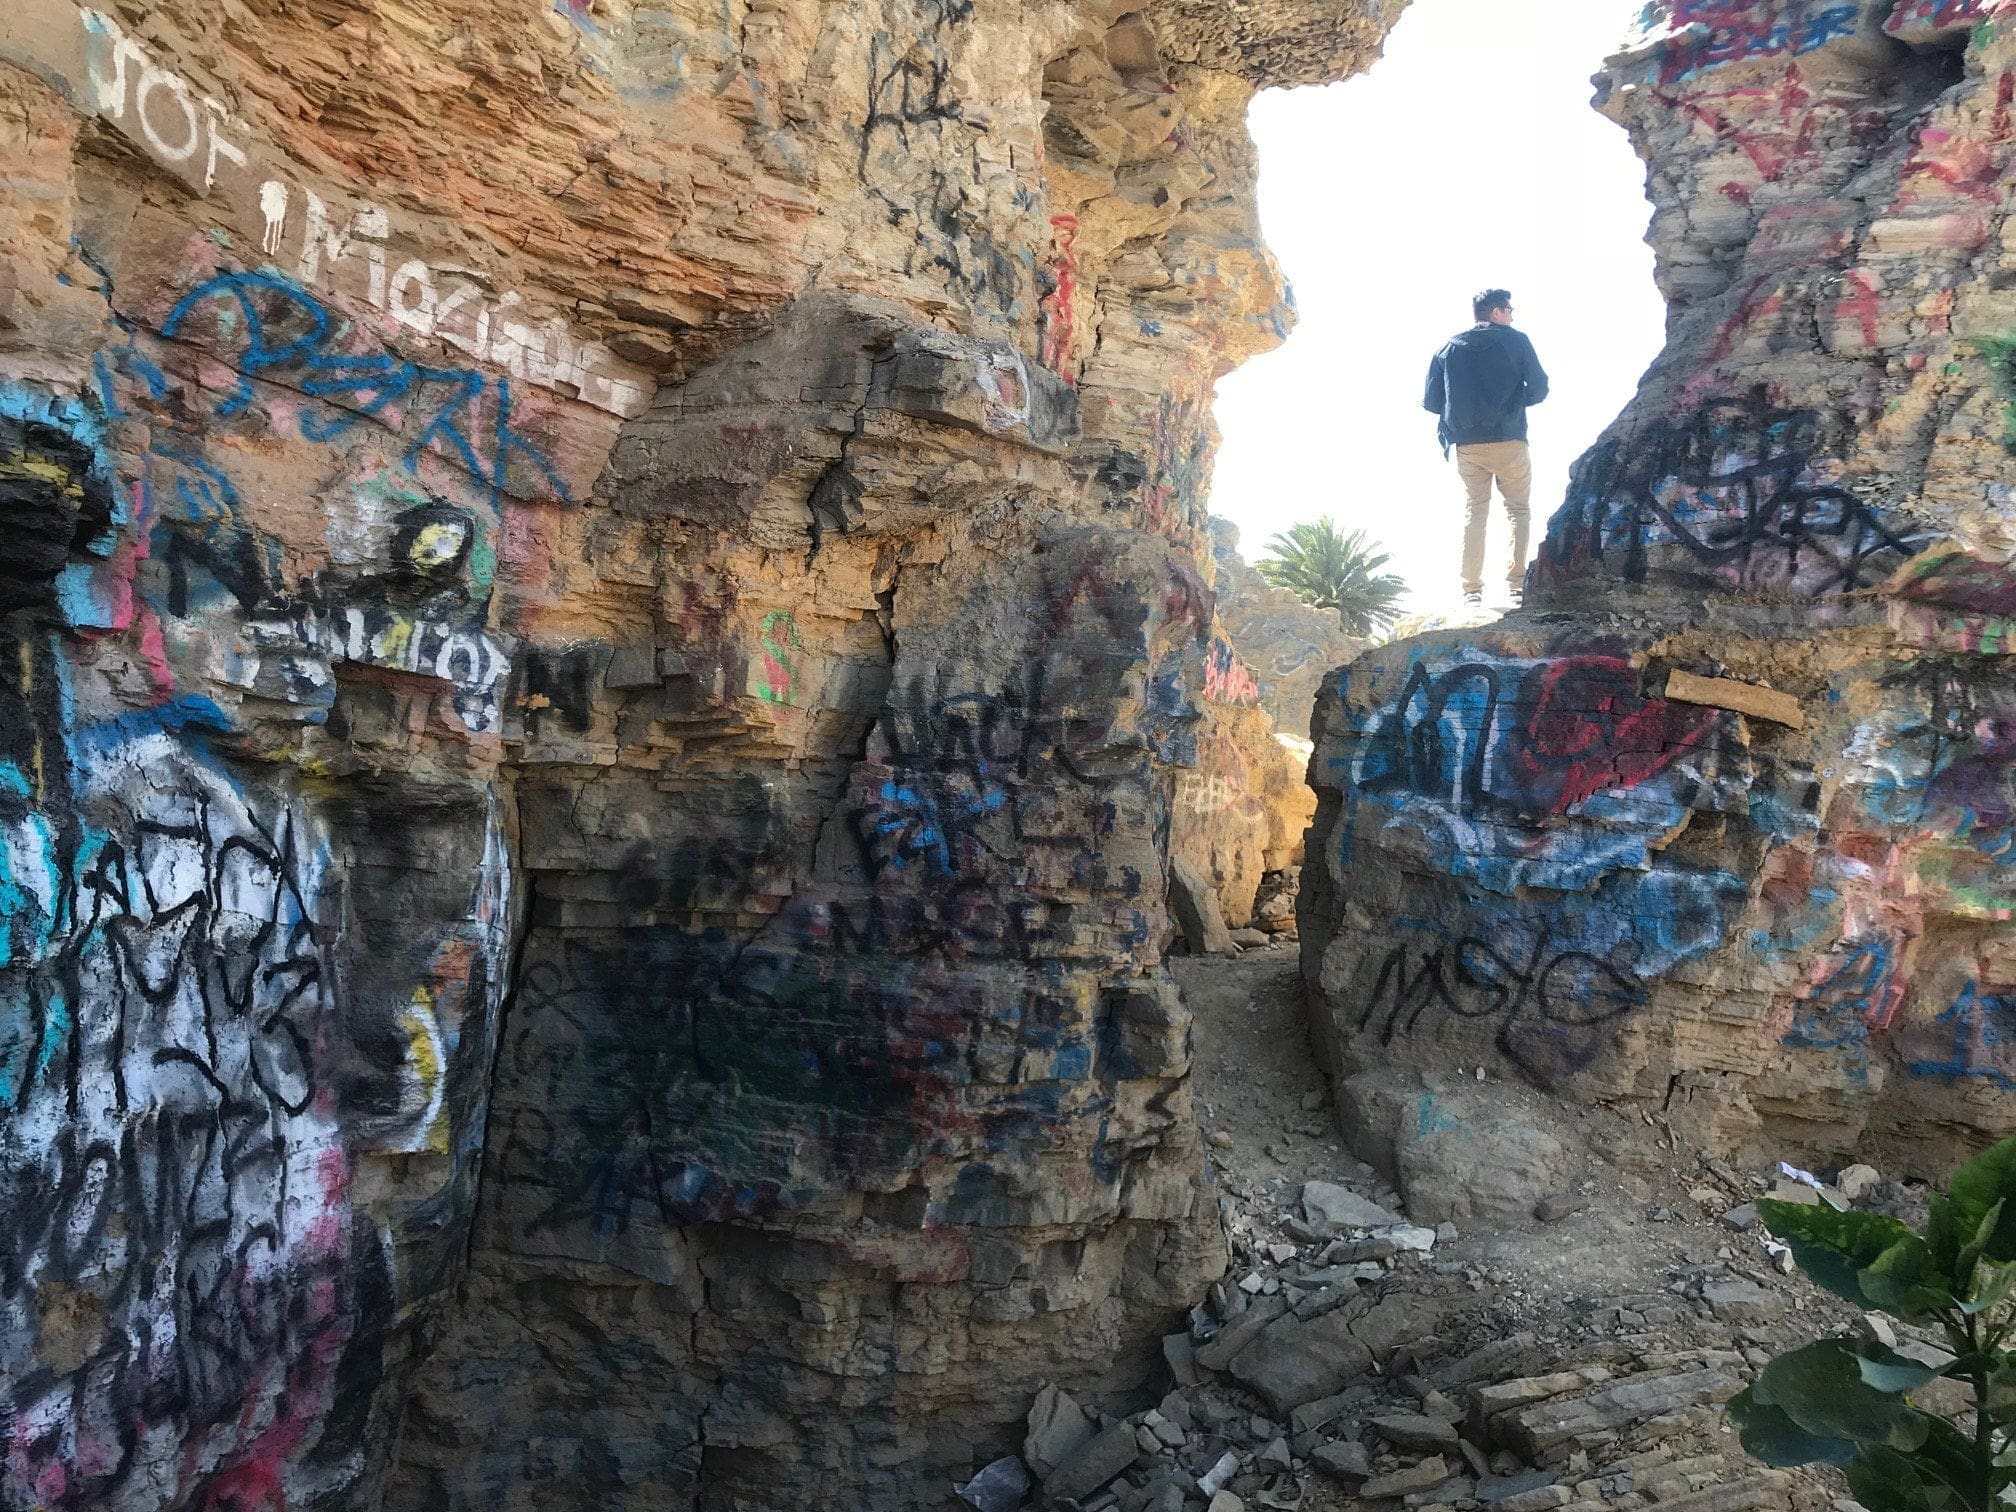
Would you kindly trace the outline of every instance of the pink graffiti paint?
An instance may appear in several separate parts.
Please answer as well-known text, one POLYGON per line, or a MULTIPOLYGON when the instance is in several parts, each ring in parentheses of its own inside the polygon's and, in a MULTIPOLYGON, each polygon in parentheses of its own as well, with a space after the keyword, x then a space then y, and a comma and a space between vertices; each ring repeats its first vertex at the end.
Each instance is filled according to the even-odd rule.
MULTIPOLYGON (((1952 319, 1957 303, 1955 291, 1949 288, 1937 291, 1926 303, 1925 312, 1928 330, 1935 334, 1948 334, 1951 330, 1952 319)), ((1920 368, 1924 365, 1924 353, 1912 354, 1916 361, 1913 366, 1920 368)))
POLYGON ((1213 447, 1207 398, 1201 395, 1166 392, 1160 398, 1151 434, 1148 481, 1141 497, 1148 529, 1185 544, 1197 539, 1202 522, 1201 495, 1208 479, 1213 447))
POLYGON ((148 672, 151 685, 156 693, 164 701, 173 694, 175 685, 172 671, 169 665, 161 623, 152 609, 143 607, 139 612, 138 649, 148 672))
MULTIPOLYGON (((1914 150, 1903 166, 1901 177, 1904 186, 1897 200, 1901 206, 1922 203, 1929 197, 1937 197, 1942 188, 1985 205, 2000 205, 2002 156, 1987 142, 1929 125, 1917 133, 1914 150)), ((1984 240, 1987 228, 1984 221, 1981 228, 1984 240)))
MULTIPOLYGON (((143 601, 136 605, 137 646, 155 692, 164 701, 174 693, 174 677, 169 665, 160 620, 154 610, 143 601)), ((135 481, 135 517, 130 554, 125 567, 125 584, 130 601, 132 581, 140 562, 150 555, 154 508, 151 485, 146 479, 135 481)))
MULTIPOLYGON (((1710 91, 1659 91, 1661 102, 1721 140, 1731 142, 1743 152, 1763 182, 1777 182, 1819 164, 1822 133, 1833 137, 1845 125, 1852 141, 1863 146, 1882 138, 1891 113, 1866 106, 1853 95, 1809 87, 1798 64, 1788 64, 1782 76, 1773 83, 1710 91)), ((1747 205, 1750 186, 1732 182, 1721 187, 1725 196, 1747 205)))
POLYGON ((82 631, 86 639, 96 639, 106 635, 131 634, 158 702, 165 702, 174 692, 174 677, 168 661, 160 619, 135 588, 138 565, 150 555, 154 511, 150 484, 144 477, 132 483, 133 517, 131 525, 120 532, 120 539, 93 587, 93 595, 102 599, 105 614, 100 627, 82 631))
POLYGON ((761 681, 757 693, 764 701, 775 704, 791 704, 795 699, 797 673, 791 654, 802 649, 802 641, 794 620, 788 611, 774 610, 765 615, 760 630, 762 653, 761 681))
POLYGON ((594 18, 594 0, 554 0, 553 12, 562 16, 592 36, 600 37, 602 33, 594 18))
POLYGON ((2005 566, 1955 550, 1942 552, 1907 565, 1894 580, 1890 590, 1900 598, 1914 602, 1985 614, 2016 615, 2016 585, 2005 566))
POLYGON ((325 1281, 310 1293, 322 1321, 327 1321, 288 1370, 277 1415, 231 1463, 212 1478, 204 1504, 205 1512, 287 1512, 286 1474, 290 1458, 311 1439, 328 1407, 336 1370, 350 1333, 346 1323, 337 1317, 333 1284, 325 1281))
POLYGON ((1230 644, 1222 639, 1214 637, 1207 652, 1205 679, 1205 698, 1215 702, 1250 706, 1259 704, 1260 691, 1257 680, 1251 670, 1240 661, 1230 644))
POLYGON ((1854 270, 1847 275, 1846 282, 1855 291, 1852 295, 1837 302, 1836 309, 1837 317, 1852 317, 1859 320, 1862 344, 1869 347, 1878 346, 1880 306, 1877 289, 1870 275, 1854 270))
POLYGON ((1735 311, 1720 326, 1701 371, 1682 388, 1680 398, 1683 410, 1697 407, 1709 392, 1717 387, 1719 379, 1714 369, 1731 355, 1743 335, 1753 323, 1773 317, 1783 308, 1783 296, 1774 290, 1767 298, 1759 299, 1770 275, 1761 275, 1754 279, 1739 299, 1735 311))
POLYGON ((1075 365, 1071 360, 1075 337, 1075 301, 1078 287, 1075 242, 1079 225, 1077 217, 1068 214, 1052 217, 1053 246, 1048 265, 1053 286, 1039 303, 1044 325, 1038 353, 1040 362, 1075 388, 1076 382, 1075 365))
POLYGON ((2002 9, 2004 0, 1902 0, 1884 27, 1889 34, 1901 36, 1917 30, 1937 30, 1964 24, 1975 24, 1988 19, 2002 9))
POLYGON ((10 1479, 25 1485, 38 1502, 53 1506, 62 1501, 68 1488, 68 1479, 63 1464, 54 1458, 44 1458, 39 1465, 35 1464, 35 1426, 27 1422, 17 1422, 12 1433, 8 1456, 9 1460, 10 1479))
POLYGON ((756 467, 758 444, 763 434, 763 427, 755 424, 729 425, 721 427, 720 434, 731 459, 731 465, 743 472, 753 472, 756 467))

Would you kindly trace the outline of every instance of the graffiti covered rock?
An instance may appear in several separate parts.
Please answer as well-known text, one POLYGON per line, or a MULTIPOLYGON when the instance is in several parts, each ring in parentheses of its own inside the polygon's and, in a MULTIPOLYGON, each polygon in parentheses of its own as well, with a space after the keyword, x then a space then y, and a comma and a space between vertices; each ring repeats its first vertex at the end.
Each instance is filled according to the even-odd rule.
POLYGON ((1937 1175, 1960 1148, 2016 1127, 2016 1066, 2009 1065, 2009 604, 2009 321, 1994 218, 2003 210, 2016 44, 1998 3, 1826 5, 1799 0, 1676 0, 1647 7, 1638 33, 1601 79, 1599 100, 1649 160, 1660 280, 1672 306, 1669 344, 1631 406, 1578 467, 1532 570, 1527 612, 1494 629, 1429 637, 1364 657, 1325 686, 1314 767, 1324 806, 1305 892, 1305 973, 1323 992, 1327 1050, 1334 1063, 1498 1064, 1575 1097, 1637 1100, 1705 1147, 1782 1154, 1879 1151, 1899 1169, 1937 1175))
POLYGON ((1011 1445, 1033 1381, 1093 1381, 1140 1351, 1224 1264, 1188 1107, 1188 1016, 1162 965, 1172 830, 1207 766, 1259 867, 1290 844, 1235 790, 1275 747, 1213 605, 1205 508, 1215 378, 1286 333, 1290 307, 1256 230, 1244 104, 1260 85, 1343 77, 1372 58, 1397 4, 1099 7, 895 0, 860 8, 541 0, 491 7, 107 7, 25 0, 0 17, 0 516, 0 963, 0 1504, 64 1508, 937 1505, 949 1481, 1011 1445))

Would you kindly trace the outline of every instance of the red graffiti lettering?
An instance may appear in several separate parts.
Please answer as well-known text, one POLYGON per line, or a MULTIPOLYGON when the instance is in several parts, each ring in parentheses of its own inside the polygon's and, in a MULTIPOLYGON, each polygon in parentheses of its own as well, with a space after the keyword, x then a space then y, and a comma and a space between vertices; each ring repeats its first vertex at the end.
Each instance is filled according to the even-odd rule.
POLYGON ((1540 678, 1538 696, 1527 722, 1526 737, 1516 752, 1522 779, 1534 794, 1547 797, 1549 810, 1559 814, 1599 792, 1633 788, 1664 771, 1711 732, 1720 716, 1711 709, 1646 698, 1638 692, 1638 673, 1623 659, 1596 656, 1569 658, 1547 664, 1540 678))

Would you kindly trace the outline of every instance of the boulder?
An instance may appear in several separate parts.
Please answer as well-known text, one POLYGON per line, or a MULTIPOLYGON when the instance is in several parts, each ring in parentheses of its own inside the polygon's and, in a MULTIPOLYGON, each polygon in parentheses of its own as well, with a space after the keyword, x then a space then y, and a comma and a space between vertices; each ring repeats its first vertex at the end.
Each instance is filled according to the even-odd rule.
POLYGON ((1169 875, 1169 906, 1192 953, 1200 955, 1229 955, 1239 952, 1225 923, 1216 891, 1210 882, 1188 861, 1177 858, 1171 861, 1169 875))
POLYGON ((1307 1322, 1289 1315, 1268 1324, 1231 1364, 1231 1375, 1261 1396, 1278 1415, 1286 1416, 1299 1406, 1336 1394, 1371 1368, 1374 1353, 1351 1331, 1359 1309, 1348 1305, 1307 1322))
POLYGON ((1555 1137, 1522 1118, 1499 1099, 1473 1086, 1426 1094, 1414 1120, 1403 1125, 1396 1142, 1397 1173, 1410 1215, 1422 1223, 1461 1221, 1477 1226, 1513 1226, 1525 1222, 1540 1200, 1561 1189, 1576 1168, 1569 1152, 1555 1137))
POLYGON ((1141 1453, 1134 1426, 1122 1421, 1091 1438, 1042 1482, 1046 1496, 1057 1501, 1082 1500, 1102 1488, 1136 1463, 1141 1453))
POLYGON ((1039 1480, 1047 1480, 1057 1468, 1077 1454, 1094 1436, 1097 1427, 1074 1399, 1053 1385, 1046 1385, 1039 1393, 1029 1412, 1022 1456, 1039 1480))

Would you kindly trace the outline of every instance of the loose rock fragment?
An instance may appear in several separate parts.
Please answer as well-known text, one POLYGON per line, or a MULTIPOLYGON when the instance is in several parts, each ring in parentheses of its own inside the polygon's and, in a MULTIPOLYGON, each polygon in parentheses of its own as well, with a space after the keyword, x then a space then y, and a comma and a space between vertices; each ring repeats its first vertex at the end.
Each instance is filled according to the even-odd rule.
POLYGON ((1057 1500, 1081 1499, 1105 1486, 1136 1463, 1141 1453, 1134 1428, 1124 1421, 1096 1435, 1042 1480, 1046 1495, 1057 1500))
POLYGON ((1039 1480, 1047 1480, 1061 1464, 1075 1456, 1094 1436, 1097 1427, 1074 1399, 1054 1386, 1046 1386, 1039 1393, 1029 1411, 1022 1457, 1039 1480))
POLYGON ((1309 1457, 1311 1464, 1322 1474, 1351 1490, 1358 1490, 1371 1476, 1370 1459, 1365 1447, 1355 1440, 1321 1445, 1314 1449, 1309 1457))
POLYGON ((1443 1457, 1435 1456, 1409 1467, 1366 1481, 1359 1489, 1359 1495, 1367 1500, 1401 1497, 1435 1489, 1450 1479, 1451 1473, 1443 1457))
POLYGON ((1783 1310, 1786 1302, 1782 1296, 1741 1278, 1730 1278, 1708 1282, 1703 1289, 1703 1299, 1718 1313, 1738 1321, 1754 1323, 1767 1320, 1783 1310))
POLYGON ((956 1494, 980 1512, 1013 1512, 1022 1506, 1031 1487, 1031 1480, 1021 1459, 1006 1457, 987 1466, 964 1485, 955 1486, 956 1494))
POLYGON ((1371 1418, 1372 1426, 1390 1443, 1402 1449, 1457 1452, 1458 1436, 1451 1422, 1421 1414, 1405 1413, 1387 1413, 1371 1418))
POLYGON ((1336 1229, 1361 1230, 1389 1230, 1402 1223, 1397 1215, 1340 1185, 1313 1180, 1302 1187, 1301 1202, 1305 1217, 1312 1223, 1324 1224, 1336 1229))

